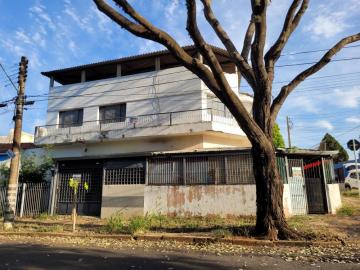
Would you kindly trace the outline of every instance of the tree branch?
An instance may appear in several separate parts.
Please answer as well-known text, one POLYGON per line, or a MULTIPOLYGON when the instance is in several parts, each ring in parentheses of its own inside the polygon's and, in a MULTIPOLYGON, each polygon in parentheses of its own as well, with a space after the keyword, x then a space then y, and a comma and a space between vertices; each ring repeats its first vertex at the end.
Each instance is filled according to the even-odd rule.
POLYGON ((327 65, 336 54, 347 45, 355 42, 360 41, 360 33, 356 34, 345 38, 340 41, 327 52, 318 62, 302 72, 298 75, 288 84, 282 87, 280 92, 278 96, 274 99, 271 108, 271 119, 275 120, 280 109, 283 104, 288 96, 299 84, 312 75, 320 70, 327 65))
POLYGON ((239 53, 236 47, 232 41, 215 16, 211 7, 211 0, 200 0, 203 4, 204 8, 204 15, 208 22, 215 32, 229 53, 230 57, 231 57, 241 73, 250 85, 254 88, 255 86, 254 74, 252 69, 245 58, 239 53))
MULTIPOLYGON (((248 59, 251 48, 251 46, 255 30, 255 25, 252 19, 251 19, 248 26, 245 36, 242 50, 241 55, 246 62, 248 62, 248 59)), ((239 72, 238 76, 238 80, 239 88, 240 89, 242 75, 239 72)))
MULTIPOLYGON (((266 19, 266 15, 268 0, 251 0, 252 13, 252 17, 254 21, 255 27, 255 34, 253 42, 251 48, 251 59, 256 81, 262 84, 267 83, 267 72, 265 68, 264 57, 264 50, 266 38, 266 32, 267 26, 266 19)), ((262 88, 260 89, 265 89, 268 87, 265 85, 257 85, 257 89, 262 88)))
POLYGON ((239 120, 240 118, 242 122, 246 122, 248 123, 253 121, 250 115, 244 106, 239 98, 234 92, 225 76, 222 68, 212 49, 206 42, 198 28, 196 14, 197 16, 196 7, 196 0, 186 0, 187 10, 188 15, 187 20, 187 31, 202 55, 203 55, 209 65, 216 80, 222 91, 218 96, 221 101, 228 107, 233 114, 237 115, 239 120), (237 108, 238 112, 234 111, 233 108, 237 108))
POLYGON ((281 32, 277 40, 265 55, 265 60, 267 71, 273 75, 274 70, 274 66, 276 62, 280 57, 281 53, 288 41, 291 35, 297 27, 300 21, 308 7, 309 0, 294 0, 290 7, 285 18, 284 24, 281 32), (297 10, 300 4, 301 5, 298 11, 297 10))

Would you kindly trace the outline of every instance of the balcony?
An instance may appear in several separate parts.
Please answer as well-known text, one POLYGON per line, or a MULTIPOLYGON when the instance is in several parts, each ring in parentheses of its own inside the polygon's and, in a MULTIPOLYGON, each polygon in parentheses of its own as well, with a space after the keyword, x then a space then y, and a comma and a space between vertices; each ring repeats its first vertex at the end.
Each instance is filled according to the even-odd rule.
POLYGON ((139 137, 165 136, 181 134, 197 133, 207 131, 215 131, 240 135, 244 134, 233 117, 229 115, 224 115, 224 113, 213 109, 201 109, 197 110, 192 110, 134 116, 116 120, 96 121, 84 121, 81 125, 64 127, 57 125, 38 126, 35 130, 35 144, 39 145, 50 144, 64 144, 78 142, 98 142, 108 140, 116 140, 139 137))

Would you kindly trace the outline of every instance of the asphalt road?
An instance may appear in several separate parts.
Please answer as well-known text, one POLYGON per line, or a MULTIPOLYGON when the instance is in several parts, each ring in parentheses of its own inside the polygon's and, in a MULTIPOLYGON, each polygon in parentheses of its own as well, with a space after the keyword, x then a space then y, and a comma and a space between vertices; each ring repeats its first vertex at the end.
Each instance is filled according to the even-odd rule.
POLYGON ((139 249, 128 249, 113 251, 102 249, 79 248, 24 244, 18 243, 0 243, 0 269, 66 269, 139 269, 174 270, 179 269, 193 269, 197 270, 204 269, 216 269, 220 270, 227 269, 279 269, 283 270, 294 269, 360 269, 360 265, 342 264, 323 264, 315 263, 315 264, 296 262, 287 262, 278 257, 262 256, 225 256, 186 251, 182 252, 164 251, 159 253, 146 251, 139 249))

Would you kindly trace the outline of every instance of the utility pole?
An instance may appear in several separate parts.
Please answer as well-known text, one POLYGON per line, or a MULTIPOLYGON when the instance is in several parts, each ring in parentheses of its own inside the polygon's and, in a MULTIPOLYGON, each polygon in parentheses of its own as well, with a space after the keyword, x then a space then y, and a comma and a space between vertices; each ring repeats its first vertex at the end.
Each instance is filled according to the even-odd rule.
POLYGON ((352 140, 353 142, 353 149, 354 157, 355 167, 355 171, 357 182, 359 193, 359 197, 360 195, 360 188, 359 173, 360 173, 358 167, 356 152, 355 141, 354 137, 352 140))
POLYGON ((286 117, 287 130, 288 138, 288 148, 290 149, 292 148, 291 143, 291 136, 290 131, 292 127, 293 124, 292 123, 289 117, 287 115, 286 117))
POLYGON ((23 111, 25 103, 25 83, 27 75, 27 70, 28 60, 23 55, 19 64, 18 89, 18 94, 16 100, 16 107, 14 119, 15 125, 13 139, 12 151, 15 156, 11 159, 10 168, 10 173, 8 185, 7 187, 6 202, 4 217, 4 229, 12 229, 15 216, 16 206, 17 190, 18 186, 19 170, 20 157, 21 143, 22 123, 23 119, 23 111))

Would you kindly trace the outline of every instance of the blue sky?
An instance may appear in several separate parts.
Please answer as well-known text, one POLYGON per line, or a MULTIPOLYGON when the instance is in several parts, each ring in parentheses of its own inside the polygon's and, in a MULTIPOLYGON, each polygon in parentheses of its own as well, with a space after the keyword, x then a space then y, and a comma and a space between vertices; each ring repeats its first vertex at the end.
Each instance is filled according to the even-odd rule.
MULTIPOLYGON (((20 56, 25 54, 29 59, 29 72, 26 91, 28 95, 47 93, 49 82, 39 72, 120 57, 162 49, 159 45, 133 36, 120 28, 103 15, 97 11, 91 0, 58 0, 52 1, 38 0, 16 1, 0 0, 0 61, 11 74, 15 73, 20 56)), ((293 123, 292 136, 293 144, 300 147, 314 147, 326 132, 333 134, 343 145, 350 138, 360 136, 360 60, 332 62, 327 67, 300 86, 290 97, 285 104, 278 118, 278 122, 285 138, 285 116, 291 117, 293 123)), ((324 52, 293 54, 299 52, 329 48, 344 36, 360 32, 360 2, 356 0, 348 0, 346 5, 337 0, 319 1, 312 0, 308 11, 299 27, 284 51, 284 55, 278 65, 283 65, 312 62, 320 58, 324 52)), ((183 45, 191 43, 185 29, 185 8, 183 0, 131 0, 135 7, 157 26, 165 28, 183 45)), ((241 47, 243 36, 249 20, 249 0, 215 0, 213 4, 217 15, 235 42, 241 47)), ((268 38, 267 47, 271 46, 280 31, 285 13, 290 4, 291 0, 277 0, 272 3, 269 9, 268 38)), ((47 101, 39 101, 25 112, 24 130, 33 134, 34 126, 45 124, 47 101)), ((280 82, 290 80, 307 66, 278 67, 275 82, 280 82)), ((13 125, 11 120, 13 107, 0 108, 0 134, 6 134, 13 125)), ((199 13, 199 24, 209 43, 220 46, 221 44, 199 13)), ((12 98, 16 93, 7 83, 2 73, 0 79, 0 101, 12 98)), ((335 59, 353 58, 360 57, 360 46, 343 50, 335 59)), ((281 83, 274 83, 275 94, 281 86, 281 83)), ((242 91, 251 92, 247 85, 243 85, 242 91)))

